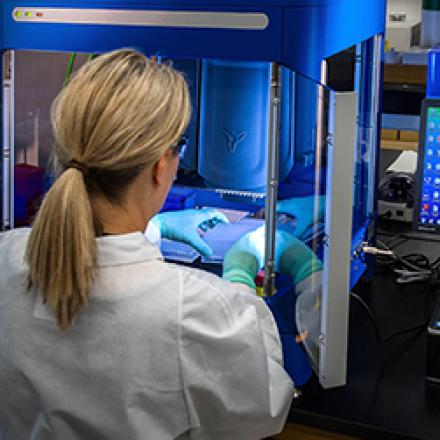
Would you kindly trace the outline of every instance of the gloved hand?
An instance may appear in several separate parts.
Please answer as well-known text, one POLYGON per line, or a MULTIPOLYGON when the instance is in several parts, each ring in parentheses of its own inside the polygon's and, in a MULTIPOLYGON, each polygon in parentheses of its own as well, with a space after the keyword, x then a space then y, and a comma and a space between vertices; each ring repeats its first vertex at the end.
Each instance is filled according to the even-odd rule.
POLYGON ((190 245, 204 256, 208 256, 212 255, 212 250, 203 240, 200 236, 197 231, 198 226, 203 223, 209 221, 216 221, 222 223, 227 223, 229 222, 226 216, 218 210, 211 208, 205 208, 201 209, 189 209, 178 211, 170 211, 157 214, 150 220, 160 231, 161 237, 186 243, 190 245))
POLYGON ((284 213, 296 218, 296 226, 293 234, 297 237, 302 237, 305 232, 315 223, 324 221, 325 209, 325 195, 318 196, 318 201, 317 218, 314 217, 315 195, 303 197, 296 197, 279 201, 277 205, 277 213, 284 213))
POLYGON ((264 236, 264 225, 255 230, 248 233, 235 242, 226 253, 223 262, 223 278, 231 282, 242 283, 254 289, 256 288, 254 279, 257 273, 264 264, 265 243, 264 236))
MULTIPOLYGON (((255 277, 258 272, 264 265, 265 241, 264 227, 261 227, 240 238, 226 253, 223 263, 223 278, 229 281, 241 283, 255 289, 255 277)), ((322 269, 322 264, 310 248, 290 233, 283 230, 277 230, 275 236, 275 269, 281 273, 291 275, 294 285, 296 285, 312 274, 322 269)))
POLYGON ((295 286, 302 281, 314 273, 322 270, 322 264, 313 251, 306 245, 290 233, 281 230, 276 232, 276 254, 275 258, 276 262, 276 269, 282 274, 286 274, 291 276, 295 286))

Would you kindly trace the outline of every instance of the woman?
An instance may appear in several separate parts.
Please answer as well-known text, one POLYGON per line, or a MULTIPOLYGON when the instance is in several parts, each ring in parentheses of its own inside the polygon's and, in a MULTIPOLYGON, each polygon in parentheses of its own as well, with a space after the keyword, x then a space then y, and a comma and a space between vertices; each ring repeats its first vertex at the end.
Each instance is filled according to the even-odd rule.
POLYGON ((235 284, 204 272, 165 263, 159 249, 147 241, 142 233, 165 201, 179 164, 179 141, 190 119, 190 98, 184 77, 169 66, 155 63, 134 50, 119 50, 101 56, 81 68, 56 99, 52 108, 55 155, 61 174, 45 198, 31 229, 16 230, 0 235, 0 257, 2 268, 0 283, 0 438, 5 439, 213 439, 258 439, 281 430, 290 405, 292 384, 282 365, 282 355, 275 323, 265 304, 250 287, 261 260, 261 250, 244 237, 226 258, 225 277, 235 284))

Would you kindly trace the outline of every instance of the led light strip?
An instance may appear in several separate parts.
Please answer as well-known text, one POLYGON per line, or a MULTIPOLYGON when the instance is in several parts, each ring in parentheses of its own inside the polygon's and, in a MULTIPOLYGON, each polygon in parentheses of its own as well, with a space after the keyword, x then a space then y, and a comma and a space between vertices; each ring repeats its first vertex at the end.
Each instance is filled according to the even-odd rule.
POLYGON ((249 30, 265 30, 269 24, 269 18, 265 13, 231 12, 174 11, 152 10, 126 10, 104 9, 68 8, 34 8, 18 7, 13 10, 12 14, 14 21, 22 23, 53 23, 76 24, 111 25, 156 27, 203 28, 249 30))
POLYGON ((249 197, 253 198, 254 199, 262 199, 265 197, 265 193, 252 192, 248 191, 233 190, 225 189, 214 189, 215 193, 222 195, 232 196, 249 197))

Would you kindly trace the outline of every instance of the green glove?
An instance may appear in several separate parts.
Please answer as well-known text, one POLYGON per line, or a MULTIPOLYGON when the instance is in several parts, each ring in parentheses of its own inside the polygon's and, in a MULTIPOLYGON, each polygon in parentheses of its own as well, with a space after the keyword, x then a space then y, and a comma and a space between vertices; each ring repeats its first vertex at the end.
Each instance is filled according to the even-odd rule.
POLYGON ((264 236, 264 226, 248 233, 235 242, 225 255, 223 262, 223 278, 229 281, 244 284, 254 289, 256 288, 254 279, 259 270, 264 264, 265 243, 264 236))
POLYGON ((315 223, 324 221, 325 211, 325 196, 318 196, 317 205, 318 203, 317 218, 315 218, 315 195, 303 197, 297 197, 289 199, 285 199, 278 202, 277 207, 277 213, 284 213, 296 218, 296 226, 293 234, 297 237, 302 237, 305 232, 315 223))
MULTIPOLYGON (((241 283, 255 289, 255 277, 260 269, 264 266, 265 240, 264 227, 261 227, 240 238, 226 253, 223 263, 223 278, 229 281, 241 283)), ((322 270, 322 264, 310 248, 290 233, 283 230, 277 230, 275 236, 275 269, 281 273, 290 275, 295 286, 313 273, 322 270)))
POLYGON ((204 256, 208 256, 212 255, 212 250, 198 234, 197 229, 201 224, 210 221, 220 223, 227 223, 229 222, 226 216, 218 210, 211 208, 204 208, 202 209, 189 209, 178 211, 170 211, 157 214, 151 220, 156 227, 160 230, 161 237, 186 243, 190 245, 204 256))
POLYGON ((287 274, 291 276, 295 286, 302 281, 314 273, 323 269, 321 262, 310 248, 291 234, 285 231, 277 231, 276 252, 276 259, 278 271, 282 274, 287 274))

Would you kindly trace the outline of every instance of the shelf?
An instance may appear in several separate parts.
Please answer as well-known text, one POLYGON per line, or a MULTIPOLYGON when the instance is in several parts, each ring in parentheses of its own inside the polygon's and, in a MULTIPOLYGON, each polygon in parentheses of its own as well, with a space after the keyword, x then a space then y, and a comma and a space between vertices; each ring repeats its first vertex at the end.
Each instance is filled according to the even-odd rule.
POLYGON ((407 150, 414 151, 418 152, 418 141, 413 141, 391 140, 381 140, 381 149, 396 150, 406 151, 407 150))
POLYGON ((426 85, 427 79, 427 65, 414 65, 392 64, 385 64, 384 71, 384 84, 397 84, 420 85, 426 85))

